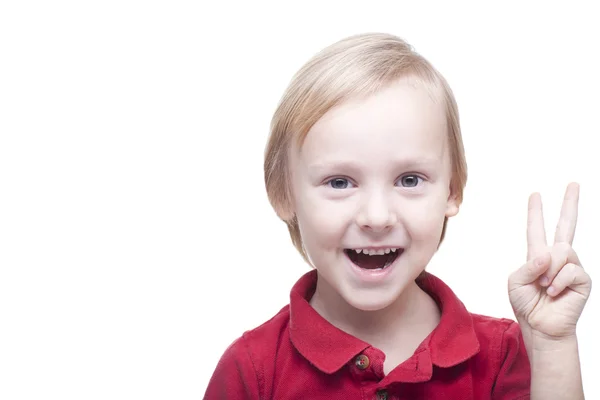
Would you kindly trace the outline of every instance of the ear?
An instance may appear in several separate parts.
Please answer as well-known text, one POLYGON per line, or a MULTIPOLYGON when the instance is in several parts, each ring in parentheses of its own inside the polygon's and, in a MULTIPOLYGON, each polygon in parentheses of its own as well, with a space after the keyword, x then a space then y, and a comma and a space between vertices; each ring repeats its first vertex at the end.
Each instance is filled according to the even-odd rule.
POLYGON ((456 216, 458 214, 460 205, 458 200, 455 195, 451 193, 449 197, 448 197, 445 215, 447 218, 456 216))

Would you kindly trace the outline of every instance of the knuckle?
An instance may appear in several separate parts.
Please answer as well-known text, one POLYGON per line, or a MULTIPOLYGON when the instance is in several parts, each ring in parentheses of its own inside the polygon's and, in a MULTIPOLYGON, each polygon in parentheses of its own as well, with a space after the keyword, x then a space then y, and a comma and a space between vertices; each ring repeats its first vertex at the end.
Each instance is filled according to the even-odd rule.
POLYGON ((569 282, 573 283, 577 278, 578 274, 577 266, 573 264, 568 264, 565 266, 565 270, 566 278, 567 278, 569 282))
POLYGON ((560 269, 559 276, 570 280, 572 276, 574 276, 576 272, 576 271, 573 264, 566 264, 560 269))
POLYGON ((571 262, 575 262, 579 264, 580 264, 579 258, 577 254, 573 248, 571 247, 570 246, 569 251, 568 257, 570 260, 574 260, 571 262))
POLYGON ((580 267, 577 265, 572 263, 568 263, 567 266, 569 272, 574 273, 579 272, 580 267))

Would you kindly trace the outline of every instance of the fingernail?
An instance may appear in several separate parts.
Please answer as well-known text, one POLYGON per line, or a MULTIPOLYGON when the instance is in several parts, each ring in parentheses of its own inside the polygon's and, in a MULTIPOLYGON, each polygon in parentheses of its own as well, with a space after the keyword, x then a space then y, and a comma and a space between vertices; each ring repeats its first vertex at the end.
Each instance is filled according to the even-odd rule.
POLYGON ((550 295, 554 295, 556 291, 555 287, 554 286, 550 286, 547 290, 547 293, 550 295))
POLYGON ((547 276, 543 276, 540 280, 540 284, 543 286, 547 286, 549 283, 549 278, 547 276))

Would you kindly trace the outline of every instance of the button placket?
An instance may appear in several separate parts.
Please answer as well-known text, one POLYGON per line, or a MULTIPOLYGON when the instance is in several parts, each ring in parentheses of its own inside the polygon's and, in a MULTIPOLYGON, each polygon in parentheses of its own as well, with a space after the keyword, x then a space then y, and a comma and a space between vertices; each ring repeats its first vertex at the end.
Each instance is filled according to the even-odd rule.
POLYGON ((388 394, 386 390, 378 390, 376 394, 376 400, 387 400, 388 398, 388 394))
POLYGON ((370 365, 370 361, 369 359, 366 355, 362 354, 358 356, 357 357, 355 361, 355 365, 358 369, 362 370, 366 370, 370 365))

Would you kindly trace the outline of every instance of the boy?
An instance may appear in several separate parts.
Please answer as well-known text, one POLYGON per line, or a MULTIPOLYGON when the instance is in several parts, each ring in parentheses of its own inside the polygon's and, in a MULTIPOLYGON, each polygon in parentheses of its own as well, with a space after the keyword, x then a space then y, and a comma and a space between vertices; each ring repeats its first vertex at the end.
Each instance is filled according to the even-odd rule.
POLYGON ((571 248, 577 215, 578 185, 568 187, 553 247, 546 244, 540 196, 530 197, 528 229, 528 262, 509 277, 509 296, 518 322, 470 314, 446 285, 424 270, 442 241, 448 219, 458 213, 467 174, 456 102, 444 78, 403 40, 388 34, 367 34, 350 37, 328 47, 311 60, 295 75, 274 116, 264 165, 268 196, 279 217, 287 223, 294 245, 314 269, 300 278, 291 291, 290 304, 263 325, 245 333, 225 351, 210 382, 204 399, 579 399, 583 398, 575 326, 591 290, 591 281, 571 248))

